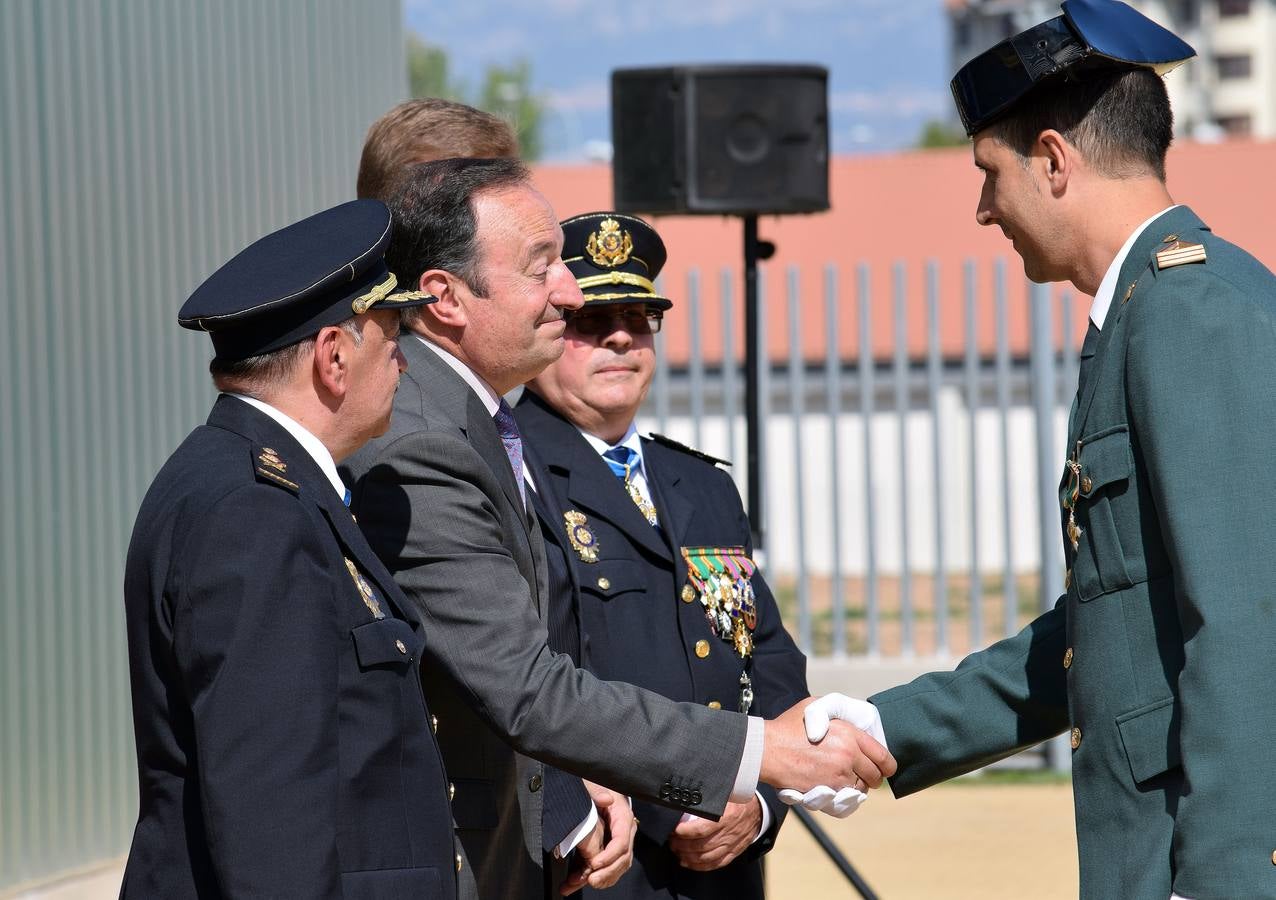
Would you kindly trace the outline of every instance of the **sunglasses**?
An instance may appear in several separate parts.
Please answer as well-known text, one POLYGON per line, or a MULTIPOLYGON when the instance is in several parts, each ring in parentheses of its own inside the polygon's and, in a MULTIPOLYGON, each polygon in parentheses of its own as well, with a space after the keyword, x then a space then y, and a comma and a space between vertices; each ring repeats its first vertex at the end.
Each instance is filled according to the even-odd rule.
POLYGON ((644 335, 660 332, 663 314, 660 310, 637 308, 621 310, 603 308, 589 310, 585 309, 565 311, 564 316, 567 326, 580 335, 598 337, 614 333, 618 328, 622 328, 631 334, 644 335))

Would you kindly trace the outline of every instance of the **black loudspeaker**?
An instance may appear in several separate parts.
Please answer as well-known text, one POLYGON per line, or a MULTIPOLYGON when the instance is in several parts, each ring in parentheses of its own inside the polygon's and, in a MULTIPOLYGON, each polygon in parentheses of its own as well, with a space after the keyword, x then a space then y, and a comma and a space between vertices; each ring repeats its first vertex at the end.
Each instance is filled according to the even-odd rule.
POLYGON ((612 118, 614 203, 619 212, 723 214, 775 214, 812 212, 828 209, 827 69, 815 65, 722 65, 613 70, 612 76, 612 118))

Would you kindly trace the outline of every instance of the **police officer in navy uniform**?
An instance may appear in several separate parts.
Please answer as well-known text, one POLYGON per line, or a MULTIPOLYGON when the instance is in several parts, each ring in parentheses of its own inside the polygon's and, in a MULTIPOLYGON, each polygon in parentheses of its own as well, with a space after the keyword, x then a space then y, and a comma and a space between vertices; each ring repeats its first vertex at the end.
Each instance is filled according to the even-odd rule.
POLYGON ((1077 393, 1060 455, 1059 507, 1065 566, 1063 596, 1019 634, 972 655, 953 672, 933 673, 873 696, 857 712, 876 715, 900 767, 889 785, 901 797, 1063 732, 1071 757, 1082 897, 1121 900, 1276 898, 1276 782, 1271 777, 1276 716, 1270 688, 1275 682, 1276 484, 1270 472, 1276 441, 1276 276, 1245 251, 1215 235, 1190 208, 1175 203, 1166 184, 1165 162, 1173 120, 1162 74, 1194 55, 1191 46, 1124 4, 1110 0, 1064 0, 1061 14, 1014 36, 972 60, 953 79, 953 92, 983 180, 976 221, 1002 228, 1034 281, 1066 281, 1093 298, 1077 393))
POLYGON ((211 276, 179 312, 180 325, 209 332, 216 355, 209 368, 220 392, 206 424, 192 431, 155 477, 138 514, 127 557, 125 595, 141 806, 121 890, 121 897, 454 898, 455 856, 447 784, 419 680, 419 659, 429 635, 356 526, 335 463, 387 428, 403 358, 396 344, 399 310, 431 299, 419 293, 399 292, 381 257, 390 236, 390 214, 381 202, 361 199, 318 214, 255 242, 211 276))
MULTIPOLYGON (((805 660, 783 627, 774 599, 752 561, 749 528, 736 488, 719 461, 661 436, 640 439, 633 422, 655 372, 653 336, 671 302, 657 293, 653 282, 667 258, 661 237, 644 220, 602 211, 565 220, 563 258, 582 289, 584 305, 568 313, 564 354, 531 382, 515 412, 534 468, 535 500, 550 567, 550 636, 554 649, 570 653, 603 679, 628 681, 673 699, 772 716, 806 695, 805 660)), ((748 803, 731 803, 719 823, 645 802, 634 803, 640 822, 633 867, 606 896, 627 898, 710 897, 762 897, 764 887, 759 859, 772 845, 785 809, 764 785, 748 803)))

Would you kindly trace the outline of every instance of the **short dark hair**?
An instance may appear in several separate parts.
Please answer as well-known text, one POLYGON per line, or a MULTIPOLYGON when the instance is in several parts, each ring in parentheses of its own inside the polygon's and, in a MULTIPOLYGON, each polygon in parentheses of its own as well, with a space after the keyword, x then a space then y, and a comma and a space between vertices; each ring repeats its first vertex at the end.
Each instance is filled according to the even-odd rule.
POLYGON ((530 171, 516 159, 472 159, 452 158, 411 166, 402 185, 388 203, 393 221, 391 240, 385 255, 386 263, 401 284, 415 290, 424 272, 433 269, 445 270, 463 280, 470 289, 481 295, 487 292, 479 270, 477 231, 474 201, 479 193, 530 183, 530 171))
MULTIPOLYGON (((316 336, 310 336, 298 342, 261 354, 241 359, 229 360, 216 356, 209 362, 209 370, 216 388, 220 391, 232 391, 256 397, 264 390, 280 385, 290 377, 294 369, 315 348, 316 336)), ((356 315, 337 324, 349 334, 356 345, 362 344, 362 335, 356 315)))
POLYGON ((357 180, 358 198, 372 198, 388 202, 397 190, 410 166, 435 160, 454 157, 487 158, 517 157, 519 152, 517 139, 510 125, 496 115, 459 103, 439 98, 419 98, 398 104, 373 123, 366 136, 362 152, 357 180))
POLYGON ((990 135, 1025 159, 1042 131, 1056 129, 1075 146, 1098 171, 1113 178, 1152 174, 1165 181, 1165 158, 1173 136, 1173 117, 1163 78, 1150 69, 1105 67, 1087 68, 1047 80, 1021 100, 1011 113, 988 127, 990 135))

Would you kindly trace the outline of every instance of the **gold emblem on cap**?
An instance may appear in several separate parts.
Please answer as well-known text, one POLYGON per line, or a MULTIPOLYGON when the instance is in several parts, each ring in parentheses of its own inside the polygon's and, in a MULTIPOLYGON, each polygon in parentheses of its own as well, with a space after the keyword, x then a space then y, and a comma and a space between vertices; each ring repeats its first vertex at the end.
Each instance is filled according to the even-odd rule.
POLYGON ((587 520, 584 514, 576 510, 569 510, 563 513, 567 536, 572 547, 578 554, 584 563, 596 563, 598 559, 598 544, 597 539, 586 525, 587 520))
POLYGON ((593 262, 598 266, 611 267, 622 265, 629 260, 633 247, 632 239, 629 232, 621 230, 620 224, 615 219, 608 217, 601 222, 598 231, 591 233, 587 241, 586 250, 593 262))

